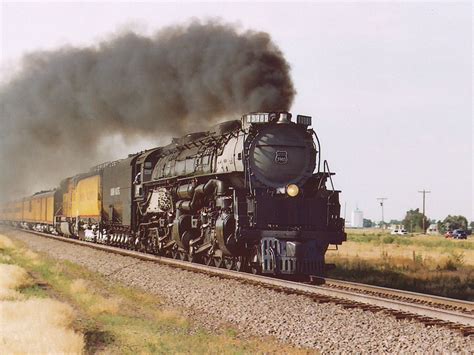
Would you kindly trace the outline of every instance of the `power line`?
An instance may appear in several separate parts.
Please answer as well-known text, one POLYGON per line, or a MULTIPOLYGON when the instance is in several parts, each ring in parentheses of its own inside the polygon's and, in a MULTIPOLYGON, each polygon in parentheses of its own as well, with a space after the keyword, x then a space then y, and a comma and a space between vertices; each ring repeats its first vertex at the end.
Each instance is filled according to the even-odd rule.
POLYGON ((423 216, 422 221, 423 230, 423 234, 426 234, 425 223, 426 218, 425 213, 425 197, 427 193, 431 193, 431 191, 425 190, 423 189, 422 191, 418 191, 418 192, 423 194, 423 208, 422 212, 423 216))

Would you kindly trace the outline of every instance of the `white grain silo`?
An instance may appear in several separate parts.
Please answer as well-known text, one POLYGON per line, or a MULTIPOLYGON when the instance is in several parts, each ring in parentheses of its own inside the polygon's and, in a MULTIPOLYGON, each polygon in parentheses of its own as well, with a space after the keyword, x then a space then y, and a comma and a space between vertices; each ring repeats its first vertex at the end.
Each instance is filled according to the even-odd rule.
POLYGON ((351 222, 352 228, 363 228, 363 211, 362 211, 357 208, 352 212, 352 218, 351 222))

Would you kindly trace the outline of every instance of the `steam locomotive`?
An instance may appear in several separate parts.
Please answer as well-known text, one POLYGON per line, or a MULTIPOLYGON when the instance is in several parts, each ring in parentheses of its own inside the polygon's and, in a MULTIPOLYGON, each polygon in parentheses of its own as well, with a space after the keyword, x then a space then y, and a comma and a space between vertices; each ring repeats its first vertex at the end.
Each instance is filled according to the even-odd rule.
POLYGON ((289 112, 248 113, 240 119, 219 124, 208 131, 189 134, 172 140, 171 144, 131 155, 124 159, 96 166, 87 173, 64 179, 58 188, 0 206, 0 220, 20 227, 58 234, 97 243, 102 243, 230 269, 282 276, 321 275, 325 268, 325 255, 329 244, 340 244, 346 240, 344 221, 340 216, 339 191, 335 190, 327 161, 321 162, 319 138, 311 128, 311 117, 298 115, 294 122, 289 112))

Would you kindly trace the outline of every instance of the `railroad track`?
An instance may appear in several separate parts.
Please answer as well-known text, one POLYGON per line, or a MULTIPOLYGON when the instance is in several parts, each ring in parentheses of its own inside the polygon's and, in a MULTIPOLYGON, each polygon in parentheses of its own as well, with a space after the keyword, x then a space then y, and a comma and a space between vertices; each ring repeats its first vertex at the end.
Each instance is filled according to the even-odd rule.
POLYGON ((432 295, 388 288, 370 285, 327 278, 322 278, 325 287, 344 290, 348 290, 380 297, 388 298, 404 302, 410 302, 428 306, 467 314, 468 315, 474 316, 474 302, 465 301, 432 295))
POLYGON ((245 273, 198 264, 110 246, 82 241, 34 231, 22 230, 29 233, 52 239, 131 257, 196 272, 229 279, 233 279, 243 283, 256 285, 281 292, 306 296, 318 303, 324 303, 329 302, 338 304, 345 308, 359 308, 365 311, 380 312, 391 315, 399 319, 412 319, 420 322, 428 326, 442 326, 459 331, 465 336, 474 335, 474 302, 465 301, 434 296, 356 283, 324 278, 318 278, 324 281, 324 285, 315 285, 278 279, 270 277, 245 273))

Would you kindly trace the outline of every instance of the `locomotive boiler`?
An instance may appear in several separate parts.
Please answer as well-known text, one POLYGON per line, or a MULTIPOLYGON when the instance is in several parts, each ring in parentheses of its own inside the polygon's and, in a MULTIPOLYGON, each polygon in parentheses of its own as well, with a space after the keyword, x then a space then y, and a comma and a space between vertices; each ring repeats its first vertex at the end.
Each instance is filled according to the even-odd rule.
POLYGON ((345 240, 344 221, 340 216, 339 191, 334 189, 331 172, 326 161, 321 162, 319 141, 316 134, 311 128, 311 117, 298 115, 294 121, 289 112, 248 113, 240 119, 219 124, 208 131, 193 133, 173 140, 169 145, 148 150, 117 161, 103 164, 92 169, 88 173, 65 179, 53 193, 55 209, 54 227, 57 233, 99 243, 104 243, 236 270, 244 269, 257 273, 285 276, 322 274, 325 267, 324 257, 329 244, 340 244, 345 240))

